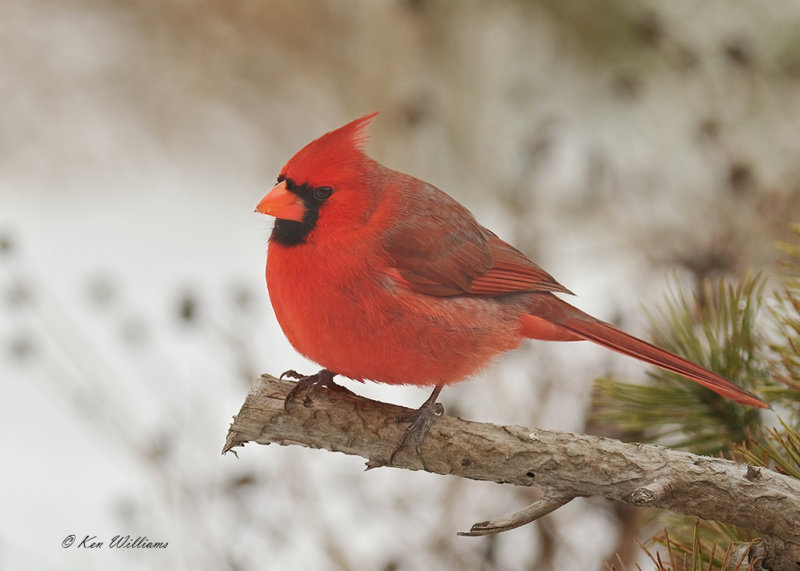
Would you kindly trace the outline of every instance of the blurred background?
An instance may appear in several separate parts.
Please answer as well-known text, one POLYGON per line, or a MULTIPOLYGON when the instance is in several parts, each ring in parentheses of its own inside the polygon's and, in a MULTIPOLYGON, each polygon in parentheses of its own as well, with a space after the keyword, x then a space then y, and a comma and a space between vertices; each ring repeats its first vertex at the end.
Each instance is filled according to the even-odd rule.
MULTIPOLYGON (((672 275, 689 291, 704 277, 737 276, 747 268, 771 268, 774 244, 800 216, 800 4, 794 1, 750 2, 511 1, 359 0, 102 2, 95 0, 0 0, 0 424, 4 460, 0 478, 0 569, 598 569, 617 552, 636 559, 633 537, 647 538, 623 507, 581 499, 535 524, 488 539, 456 537, 473 523, 518 510, 537 497, 535 491, 389 469, 363 472, 364 460, 298 448, 247 446, 236 457, 219 455, 229 423, 259 373, 317 369, 292 351, 274 320, 262 276, 270 221, 252 211, 288 158, 312 138, 377 109, 367 152, 382 163, 432 182, 471 208, 479 220, 525 252, 577 294, 576 305, 637 334, 647 335, 646 308, 659 301, 672 275), (169 543, 167 549, 110 549, 114 534, 169 543), (86 535, 105 543, 99 551, 76 547, 86 535), (65 550, 61 542, 72 533, 77 544, 65 550)), ((447 412, 482 421, 583 432, 594 377, 643 378, 642 366, 583 343, 557 347, 540 341, 504 357, 477 378, 443 391, 447 412)), ((355 391, 416 408, 429 391, 359 384, 355 391)))

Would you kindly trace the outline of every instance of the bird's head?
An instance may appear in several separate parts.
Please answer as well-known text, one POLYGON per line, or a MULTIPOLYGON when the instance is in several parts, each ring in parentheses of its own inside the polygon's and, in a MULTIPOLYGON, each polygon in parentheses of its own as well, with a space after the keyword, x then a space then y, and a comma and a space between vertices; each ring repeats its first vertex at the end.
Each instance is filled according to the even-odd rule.
POLYGON ((319 227, 333 227, 344 230, 349 226, 365 220, 374 205, 375 193, 371 191, 370 176, 376 164, 363 153, 363 146, 366 139, 365 128, 378 113, 374 112, 364 116, 322 136, 306 145, 289 160, 279 174, 276 186, 257 204, 256 211, 276 218, 271 239, 288 246, 306 242, 312 231, 319 227))

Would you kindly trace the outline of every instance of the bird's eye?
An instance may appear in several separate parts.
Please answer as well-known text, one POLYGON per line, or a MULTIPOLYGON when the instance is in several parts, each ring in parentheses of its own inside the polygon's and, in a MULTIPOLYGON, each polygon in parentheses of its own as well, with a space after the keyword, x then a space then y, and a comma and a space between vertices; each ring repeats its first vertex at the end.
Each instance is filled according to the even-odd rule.
POLYGON ((320 202, 327 200, 333 192, 332 188, 328 186, 321 186, 323 187, 318 187, 314 189, 313 194, 315 199, 320 202))

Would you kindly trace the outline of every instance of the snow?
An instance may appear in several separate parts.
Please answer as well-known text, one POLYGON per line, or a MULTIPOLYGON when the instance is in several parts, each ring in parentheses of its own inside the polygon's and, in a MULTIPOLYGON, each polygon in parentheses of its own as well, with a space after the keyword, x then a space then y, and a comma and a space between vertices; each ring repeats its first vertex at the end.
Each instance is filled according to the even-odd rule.
MULTIPOLYGON (((368 149, 377 160, 435 183, 472 208, 481 221, 523 249, 577 294, 579 307, 640 334, 647 329, 640 304, 653 305, 675 260, 657 266, 665 247, 691 252, 696 237, 728 236, 716 226, 732 219, 735 235, 748 233, 747 262, 760 261, 758 248, 776 220, 754 221, 749 203, 728 199, 718 219, 707 213, 726 195, 724 169, 729 156, 753 156, 765 189, 790 179, 796 148, 796 112, 775 112, 755 80, 726 76, 702 32, 674 23, 687 42, 702 36, 700 57, 716 66, 710 74, 683 81, 667 68, 628 61, 645 86, 642 101, 622 103, 607 89, 620 65, 582 59, 565 20, 544 10, 503 3, 421 15, 402 4, 321 8, 303 2, 262 7, 167 2, 157 8, 39 0, 0 4, 0 43, 6 58, 0 86, 0 239, 10 246, 0 253, 0 432, 6 459, 0 477, 0 567, 12 569, 265 569, 478 567, 514 569, 535 561, 540 545, 535 525, 488 540, 455 537, 472 523, 518 510, 530 499, 530 491, 389 469, 363 471, 363 460, 309 449, 247 446, 236 457, 219 455, 228 425, 258 373, 316 369, 291 349, 274 320, 262 277, 270 221, 252 211, 292 152, 319 134, 374 109, 381 109, 368 149), (717 110, 731 133, 722 150, 692 146, 694 119, 717 110), (731 90, 733 102, 708 101, 708 92, 743 81, 752 87, 751 114, 738 120, 747 93, 731 90), (118 534, 169 542, 167 549, 110 549, 107 544, 118 534), (105 543, 99 550, 76 547, 87 534, 105 543), (61 547, 71 533, 77 543, 61 547)), ((538 343, 502 357, 476 379, 445 390, 441 399, 474 420, 581 431, 592 378, 610 373, 636 379, 642 366, 595 347, 538 343)), ((617 529, 601 503, 577 501, 549 517, 557 535, 559 569, 593 569, 617 539, 617 529)), ((349 383, 360 394, 414 407, 425 399, 427 390, 349 383)), ((798 101, 795 87, 776 81, 768 96, 785 102, 798 101)), ((720 21, 710 7, 696 21, 720 21)))

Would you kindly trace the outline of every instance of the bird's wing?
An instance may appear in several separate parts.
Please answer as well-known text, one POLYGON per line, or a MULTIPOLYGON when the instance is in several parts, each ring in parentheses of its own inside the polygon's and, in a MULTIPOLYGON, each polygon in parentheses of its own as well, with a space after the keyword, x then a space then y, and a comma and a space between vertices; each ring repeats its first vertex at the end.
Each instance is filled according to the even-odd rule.
POLYGON ((384 236, 384 245, 393 274, 415 291, 434 296, 476 295, 481 296, 493 296, 517 292, 556 292, 571 293, 551 276, 524 255, 478 223, 468 210, 444 193, 426 184, 423 192, 415 193, 413 206, 402 210, 403 215, 384 236))
POLYGON ((488 242, 492 260, 492 267, 487 271, 474 277, 467 293, 479 295, 494 295, 517 291, 539 291, 558 292, 572 294, 569 290, 556 281, 552 276, 529 259, 521 252, 492 233, 489 233, 488 242))

